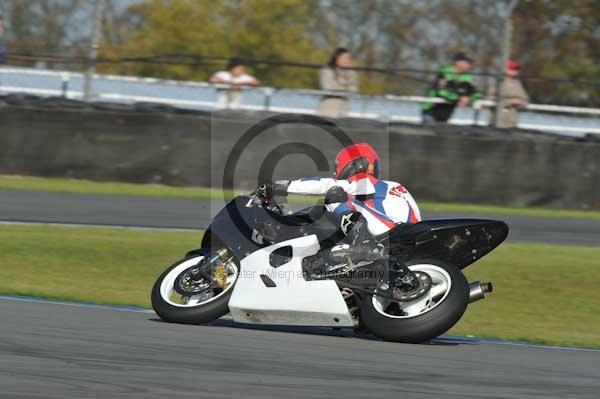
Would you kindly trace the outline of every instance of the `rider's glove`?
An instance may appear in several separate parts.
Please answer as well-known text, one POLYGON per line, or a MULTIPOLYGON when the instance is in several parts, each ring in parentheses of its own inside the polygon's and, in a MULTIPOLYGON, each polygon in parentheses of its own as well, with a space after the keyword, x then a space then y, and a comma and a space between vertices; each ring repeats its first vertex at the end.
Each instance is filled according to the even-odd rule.
POLYGON ((261 184, 260 183, 257 187, 256 192, 256 196, 260 198, 261 200, 266 201, 268 202, 273 196, 273 190, 272 185, 269 181, 261 184))
POLYGON ((285 180, 281 180, 274 183, 269 182, 265 182, 259 185, 256 190, 256 195, 263 200, 268 201, 275 197, 287 197, 288 193, 287 189, 289 185, 289 181, 285 180))
POLYGON ((346 191, 342 187, 338 186, 334 186, 329 189, 326 194, 324 200, 325 204, 345 203, 348 199, 348 195, 346 191))

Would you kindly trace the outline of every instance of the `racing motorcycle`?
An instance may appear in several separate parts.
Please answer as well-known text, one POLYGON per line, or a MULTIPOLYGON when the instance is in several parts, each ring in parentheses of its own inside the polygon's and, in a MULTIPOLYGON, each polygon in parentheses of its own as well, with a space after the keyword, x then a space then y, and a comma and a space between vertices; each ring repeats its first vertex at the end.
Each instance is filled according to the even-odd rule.
POLYGON ((469 303, 484 298, 492 289, 492 283, 469 282, 461 271, 487 254, 504 241, 508 233, 508 226, 502 221, 472 219, 449 219, 427 220, 414 224, 402 224, 375 238, 381 251, 375 259, 363 260, 331 256, 332 251, 348 245, 339 231, 339 224, 323 205, 315 205, 294 213, 284 214, 277 202, 258 191, 252 194, 239 196, 230 201, 214 218, 204 234, 200 248, 191 251, 161 274, 152 289, 151 300, 154 310, 163 320, 176 323, 199 324, 208 323, 229 313, 235 322, 277 325, 347 327, 391 341, 413 343, 428 341, 444 333, 459 321, 469 303))

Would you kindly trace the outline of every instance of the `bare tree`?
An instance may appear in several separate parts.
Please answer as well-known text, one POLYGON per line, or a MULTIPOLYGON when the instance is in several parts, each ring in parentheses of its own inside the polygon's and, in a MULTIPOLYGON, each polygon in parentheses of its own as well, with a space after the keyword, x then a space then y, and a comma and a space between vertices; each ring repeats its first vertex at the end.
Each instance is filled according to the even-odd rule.
POLYGON ((4 3, 3 11, 6 24, 6 37, 8 45, 12 48, 13 53, 24 56, 30 55, 65 56, 77 54, 78 49, 89 35, 89 25, 88 20, 90 12, 90 2, 79 0, 15 0, 4 3))

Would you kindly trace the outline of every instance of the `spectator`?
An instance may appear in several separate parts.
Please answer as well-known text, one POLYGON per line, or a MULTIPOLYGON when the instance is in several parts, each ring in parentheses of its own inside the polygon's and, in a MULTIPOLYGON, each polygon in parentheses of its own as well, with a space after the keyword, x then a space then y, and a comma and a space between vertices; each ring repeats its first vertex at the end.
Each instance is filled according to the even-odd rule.
POLYGON ((333 91, 340 91, 340 94, 326 95, 322 97, 319 107, 319 114, 323 116, 338 118, 346 115, 348 108, 348 92, 358 92, 358 78, 356 72, 347 68, 352 68, 352 58, 350 53, 347 49, 339 47, 335 49, 328 64, 320 70, 320 86, 322 90, 333 91))
POLYGON ((461 52, 455 55, 454 60, 454 65, 444 67, 440 70, 432 87, 427 93, 427 97, 438 97, 448 101, 445 103, 437 103, 429 102, 422 104, 422 114, 424 123, 437 122, 447 122, 450 118, 456 106, 460 106, 465 107, 481 97, 474 84, 474 78, 469 72, 472 65, 472 61, 466 54, 461 52))
MULTIPOLYGON (((520 81, 517 76, 518 76, 520 68, 519 64, 513 60, 508 60, 506 65, 505 76, 501 86, 501 95, 502 99, 501 106, 501 112, 499 120, 499 127, 504 128, 512 128, 517 127, 518 119, 518 110, 526 106, 529 102, 529 98, 520 81)), ((488 91, 488 99, 496 100, 496 85, 492 84, 488 91)), ((490 124, 493 125, 495 120, 495 106, 490 113, 490 124)))
POLYGON ((234 57, 230 59, 227 66, 227 70, 217 72, 210 78, 210 82, 220 84, 229 85, 229 88, 217 88, 218 94, 217 106, 221 108, 235 108, 239 106, 241 89, 245 87, 253 87, 261 85, 260 81, 252 76, 245 73, 245 65, 243 60, 234 57))
POLYGON ((0 64, 2 64, 6 62, 7 51, 5 45, 4 47, 3 36, 4 31, 3 18, 1 14, 0 17, 0 64))

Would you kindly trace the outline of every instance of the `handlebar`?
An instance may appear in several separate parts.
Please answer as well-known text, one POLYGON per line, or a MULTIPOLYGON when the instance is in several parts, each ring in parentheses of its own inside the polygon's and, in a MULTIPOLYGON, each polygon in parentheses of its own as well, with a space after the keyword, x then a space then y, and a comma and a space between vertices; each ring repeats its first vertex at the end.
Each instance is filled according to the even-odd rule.
POLYGON ((273 201, 273 191, 271 183, 264 183, 260 184, 254 192, 249 195, 253 199, 252 203, 267 209, 283 214, 283 210, 278 204, 273 201))

